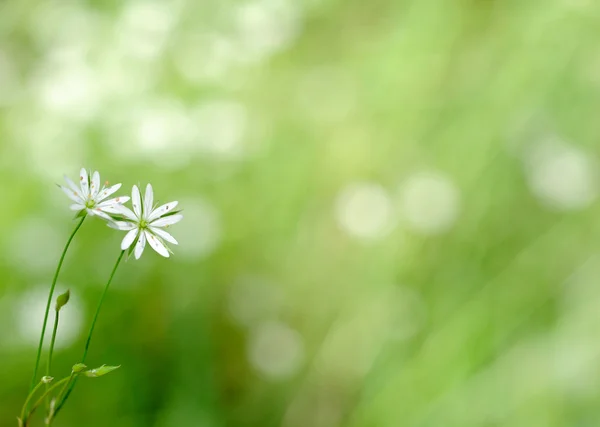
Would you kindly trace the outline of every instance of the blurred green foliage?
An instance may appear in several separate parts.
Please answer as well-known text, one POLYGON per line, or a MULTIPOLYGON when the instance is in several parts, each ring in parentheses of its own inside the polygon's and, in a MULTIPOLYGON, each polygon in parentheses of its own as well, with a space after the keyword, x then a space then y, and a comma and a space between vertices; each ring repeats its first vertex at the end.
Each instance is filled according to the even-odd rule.
MULTIPOLYGON (((0 1, 0 254, 0 427, 14 426, 33 370, 41 305, 62 246, 74 224, 67 200, 54 184, 86 167, 100 170, 103 179, 124 183, 123 190, 151 181, 158 201, 179 200, 186 218, 170 231, 181 242, 170 260, 150 252, 121 266, 102 312, 87 365, 123 365, 116 373, 93 381, 81 381, 55 426, 117 427, 226 426, 340 427, 411 426, 594 426, 600 421, 599 217, 600 5, 590 0, 376 0, 372 1, 306 0, 26 1, 0 1)), ((65 311, 52 375, 67 375, 80 356, 89 323, 123 236, 96 220, 85 223, 68 255, 57 290, 71 289, 72 299, 65 311)))

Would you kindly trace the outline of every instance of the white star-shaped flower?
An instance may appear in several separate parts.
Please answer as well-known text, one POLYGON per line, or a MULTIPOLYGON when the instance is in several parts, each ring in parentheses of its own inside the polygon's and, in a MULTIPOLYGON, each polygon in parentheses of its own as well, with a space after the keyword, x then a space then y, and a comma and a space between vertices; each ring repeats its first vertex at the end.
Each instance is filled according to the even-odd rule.
POLYGON ((110 221, 113 219, 108 214, 118 214, 121 212, 116 208, 130 199, 129 197, 119 197, 108 200, 104 200, 119 190, 122 184, 116 184, 107 188, 104 186, 100 187, 100 174, 96 170, 93 174, 82 167, 80 174, 80 185, 79 187, 70 179, 66 175, 64 178, 68 185, 67 187, 60 185, 59 186, 63 191, 75 204, 70 206, 71 210, 82 212, 83 211, 90 215, 94 215, 110 221))
POLYGON ((111 227, 128 232, 121 243, 121 250, 127 250, 135 243, 134 255, 136 259, 140 259, 147 241, 156 252, 164 257, 169 257, 170 251, 164 241, 177 245, 176 239, 163 229, 180 221, 184 216, 177 213, 173 214, 174 209, 178 204, 177 200, 153 209, 153 191, 152 186, 148 184, 146 190, 145 197, 142 199, 138 186, 133 186, 132 193, 132 199, 133 211, 124 206, 119 206, 120 213, 124 216, 123 221, 117 221, 113 223, 108 223, 111 227))

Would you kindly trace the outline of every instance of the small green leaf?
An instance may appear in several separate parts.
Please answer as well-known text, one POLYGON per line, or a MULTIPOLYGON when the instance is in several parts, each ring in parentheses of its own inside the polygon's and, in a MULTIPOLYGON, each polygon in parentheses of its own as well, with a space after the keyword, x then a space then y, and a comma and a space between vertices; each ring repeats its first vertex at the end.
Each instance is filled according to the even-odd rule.
POLYGON ((79 211, 74 218, 74 219, 78 219, 87 216, 87 210, 83 209, 84 210, 79 211))
POLYGON ((66 292, 58 296, 56 300, 56 307, 55 309, 57 312, 61 310, 61 308, 67 304, 70 298, 70 290, 67 290, 66 292))
POLYGON ((95 378, 95 377, 99 377, 107 374, 119 368, 120 368, 121 365, 117 366, 112 366, 102 365, 101 367, 90 370, 84 372, 84 375, 95 378))
POLYGON ((41 382, 45 384, 47 384, 51 383, 54 379, 53 377, 49 376, 45 376, 41 378, 41 382))
POLYGON ((79 364, 75 364, 72 368, 72 372, 75 373, 80 373, 86 369, 87 369, 87 367, 86 365, 82 363, 77 363, 79 364))
POLYGON ((21 418, 17 417, 18 422, 18 426, 21 427, 23 427, 23 420, 22 422, 21 418))

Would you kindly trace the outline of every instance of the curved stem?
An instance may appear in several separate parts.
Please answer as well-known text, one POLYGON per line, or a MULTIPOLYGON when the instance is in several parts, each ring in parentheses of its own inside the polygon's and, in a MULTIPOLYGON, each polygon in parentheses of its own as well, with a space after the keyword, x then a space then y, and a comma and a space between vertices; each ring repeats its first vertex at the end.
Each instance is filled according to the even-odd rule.
POLYGON ((65 384, 58 394, 57 397, 57 401, 61 400, 64 395, 67 388, 71 383, 75 376, 75 374, 73 371, 70 377, 69 376, 69 381, 66 383, 65 384))
POLYGON ((31 383, 30 388, 30 392, 35 387, 40 361, 43 344, 47 323, 50 308, 54 291, 59 274, 68 249, 75 235, 82 225, 85 219, 84 215, 71 234, 65 246, 59 261, 51 286, 47 302, 43 324, 40 338, 37 353, 36 361, 31 383))
MULTIPOLYGON (((55 310, 55 318, 53 330, 48 356, 46 371, 46 376, 50 377, 51 371, 52 357, 56 339, 57 330, 59 322, 59 310, 55 310)), ((49 386, 47 383, 46 387, 46 391, 48 390, 49 386)), ((47 401, 47 405, 49 408, 49 401, 47 401)))
MULTIPOLYGON (((75 372, 72 372, 67 381, 56 396, 55 401, 54 399, 54 404, 62 399, 68 386, 69 386, 75 377, 75 372)), ((54 422, 54 417, 56 413, 55 405, 51 405, 51 408, 48 415, 47 421, 47 425, 51 427, 53 420, 54 422)))
MULTIPOLYGON (((108 281, 105 286, 104 290, 96 310, 88 335, 82 358, 80 363, 85 363, 86 358, 89 350, 91 340, 95 327, 96 323, 104 301, 111 283, 118 267, 125 253, 124 249, 120 254, 115 264, 108 281)), ((67 390, 66 394, 64 396, 58 404, 54 413, 56 415, 64 405, 71 393, 77 382, 77 376, 67 390)))
POLYGON ((57 388, 64 383, 68 382, 71 378, 71 375, 59 381, 54 384, 47 390, 42 395, 36 402, 29 411, 27 415, 23 421, 24 426, 27 426, 28 419, 32 416, 35 411, 46 398, 53 390, 57 388))
POLYGON ((43 383, 41 380, 33 389, 29 394, 22 408, 21 415, 20 419, 21 419, 24 424, 26 423, 25 413, 30 402, 33 397, 42 385, 43 383))

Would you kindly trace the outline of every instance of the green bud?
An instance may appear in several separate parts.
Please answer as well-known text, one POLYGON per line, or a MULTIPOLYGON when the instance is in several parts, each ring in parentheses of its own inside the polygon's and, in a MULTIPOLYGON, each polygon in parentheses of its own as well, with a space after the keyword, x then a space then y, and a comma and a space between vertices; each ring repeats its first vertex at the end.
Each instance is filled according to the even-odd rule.
POLYGON ((75 373, 80 373, 86 369, 87 367, 86 365, 82 363, 77 363, 79 364, 75 364, 72 368, 72 372, 75 373))
POLYGON ((18 426, 21 427, 23 427, 23 420, 22 422, 21 418, 17 417, 18 422, 18 426))
POLYGON ((102 365, 101 367, 90 370, 84 372, 84 375, 95 378, 95 377, 99 377, 107 374, 121 367, 119 366, 112 366, 102 365))
POLYGON ((51 383, 54 379, 53 377, 47 376, 43 376, 41 380, 42 383, 47 384, 51 383))
POLYGON ((67 290, 66 292, 58 296, 56 300, 56 310, 57 312, 61 310, 61 308, 67 304, 70 298, 70 290, 67 290))

